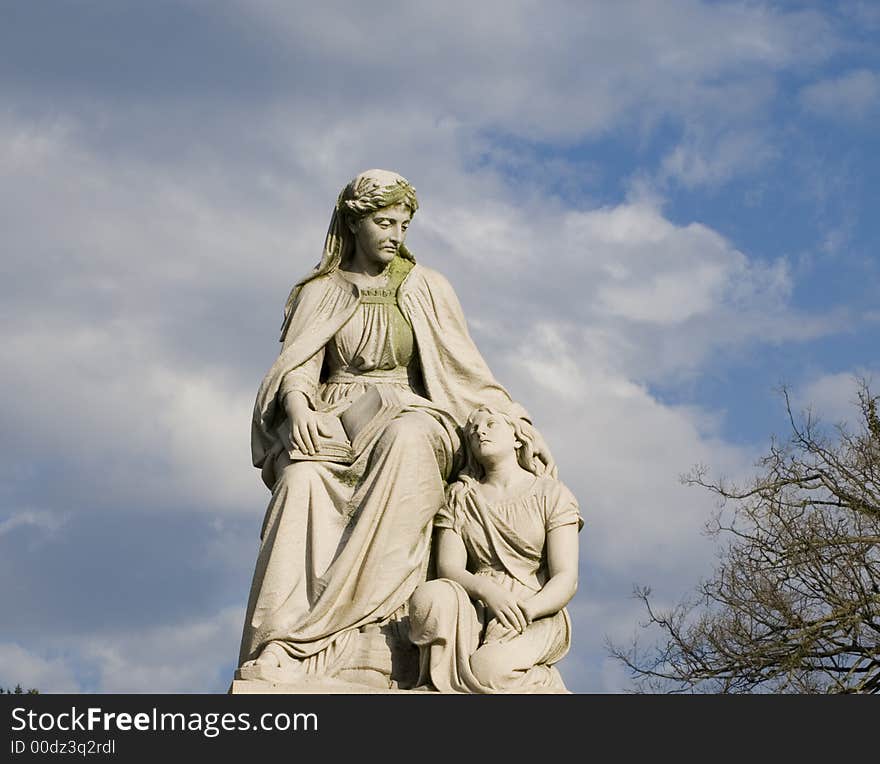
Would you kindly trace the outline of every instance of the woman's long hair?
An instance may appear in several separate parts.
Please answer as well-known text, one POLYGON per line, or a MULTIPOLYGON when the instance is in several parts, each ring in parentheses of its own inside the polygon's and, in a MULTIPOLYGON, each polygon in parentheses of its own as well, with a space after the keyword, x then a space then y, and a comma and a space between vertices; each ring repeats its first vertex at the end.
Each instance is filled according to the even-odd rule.
MULTIPOLYGON (((302 279, 293 287, 285 306, 282 334, 288 323, 292 307, 301 288, 310 281, 335 271, 349 256, 354 249, 354 235, 349 228, 349 224, 360 220, 376 210, 400 203, 406 204, 414 215, 419 207, 415 189, 402 175, 386 170, 372 169, 361 173, 348 183, 339 194, 332 213, 321 260, 312 272, 302 279)), ((413 254, 402 244, 397 253, 405 259, 415 262, 413 254)))
POLYGON ((539 477, 548 474, 547 467, 535 452, 534 430, 529 422, 517 417, 513 417, 502 411, 485 405, 472 410, 463 428, 462 447, 464 454, 464 464, 458 476, 458 480, 450 485, 447 492, 447 501, 451 506, 454 501, 464 498, 464 494, 470 490, 474 484, 481 481, 485 475, 485 471, 470 445, 470 437, 475 428, 475 420, 480 413, 503 418, 512 428, 515 436, 517 461, 520 467, 539 477))

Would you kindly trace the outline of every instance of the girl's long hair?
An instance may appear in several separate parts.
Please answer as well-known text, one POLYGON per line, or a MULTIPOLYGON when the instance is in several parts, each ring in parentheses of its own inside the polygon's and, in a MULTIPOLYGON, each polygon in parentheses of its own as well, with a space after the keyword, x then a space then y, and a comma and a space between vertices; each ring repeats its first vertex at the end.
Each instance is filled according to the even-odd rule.
POLYGON ((547 466, 535 455, 534 431, 531 424, 524 420, 488 406, 480 406, 472 411, 463 427, 462 444, 464 455, 464 464, 455 483, 450 484, 447 490, 447 501, 450 505, 455 501, 463 498, 465 493, 484 478, 485 471, 470 445, 470 437, 475 428, 475 420, 478 414, 486 414, 502 418, 512 427, 516 440, 519 444, 516 448, 516 455, 519 466, 538 477, 548 474, 547 466))

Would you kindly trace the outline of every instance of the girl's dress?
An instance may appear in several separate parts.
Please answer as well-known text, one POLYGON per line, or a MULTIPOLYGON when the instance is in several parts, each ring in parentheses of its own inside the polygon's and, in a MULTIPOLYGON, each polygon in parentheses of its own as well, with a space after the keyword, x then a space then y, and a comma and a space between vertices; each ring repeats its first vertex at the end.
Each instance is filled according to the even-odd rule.
MULTIPOLYGON (((411 640, 421 648, 421 686, 429 683, 442 692, 566 692, 562 678, 553 665, 567 653, 571 639, 571 621, 565 609, 532 622, 522 634, 501 625, 479 602, 472 602, 464 588, 452 580, 440 579, 422 584, 410 600, 411 640)), ((539 476, 525 493, 491 504, 481 497, 478 483, 472 479, 449 492, 450 500, 435 518, 435 528, 450 529, 461 537, 468 552, 468 569, 477 576, 486 576, 517 595, 528 597, 540 590, 548 578, 545 549, 547 532, 564 525, 583 525, 575 497, 559 480, 539 476)))

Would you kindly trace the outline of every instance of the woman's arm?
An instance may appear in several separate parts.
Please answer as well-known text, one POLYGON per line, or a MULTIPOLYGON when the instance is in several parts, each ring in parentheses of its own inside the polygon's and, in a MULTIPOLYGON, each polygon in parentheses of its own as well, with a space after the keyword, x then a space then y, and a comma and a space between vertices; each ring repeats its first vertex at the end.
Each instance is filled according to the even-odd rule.
POLYGON ((487 577, 473 575, 466 569, 467 553, 463 540, 456 532, 448 528, 439 528, 436 535, 437 567, 440 576, 459 583, 472 599, 479 599, 486 605, 502 625, 515 630, 521 633, 527 626, 528 620, 520 604, 514 594, 506 590, 487 577))
POLYGON ((541 590, 528 599, 521 601, 521 606, 530 622, 538 618, 554 614, 559 611, 571 600, 578 586, 578 527, 575 523, 551 529, 547 534, 546 542, 549 579, 541 590))
POLYGON ((320 376, 326 349, 322 347, 310 358, 306 362, 287 372, 282 378, 279 386, 278 397, 279 401, 283 401, 286 395, 297 391, 303 393, 308 400, 311 408, 316 409, 315 405, 318 395, 320 376))
POLYGON ((321 369, 326 349, 322 348, 304 364, 287 373, 282 380, 278 395, 291 428, 291 436, 295 445, 304 452, 313 454, 318 450, 320 425, 319 419, 315 412, 315 406, 321 369))

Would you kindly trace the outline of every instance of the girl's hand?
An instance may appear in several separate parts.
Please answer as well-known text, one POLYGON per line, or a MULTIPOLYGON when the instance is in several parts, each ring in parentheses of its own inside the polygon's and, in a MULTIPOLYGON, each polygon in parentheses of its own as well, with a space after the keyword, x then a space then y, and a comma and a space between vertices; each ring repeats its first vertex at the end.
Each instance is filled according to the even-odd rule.
POLYGON ((516 596, 488 579, 483 585, 483 589, 480 593, 480 598, 495 617, 504 626, 514 630, 521 634, 530 622, 516 596))

